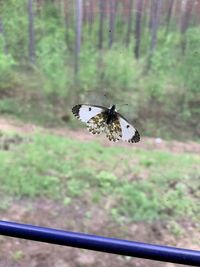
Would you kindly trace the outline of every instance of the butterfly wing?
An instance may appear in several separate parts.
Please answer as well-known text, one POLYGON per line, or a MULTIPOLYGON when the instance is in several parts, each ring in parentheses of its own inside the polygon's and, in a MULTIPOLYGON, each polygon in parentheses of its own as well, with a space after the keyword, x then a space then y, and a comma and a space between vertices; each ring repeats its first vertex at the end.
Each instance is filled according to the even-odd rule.
POLYGON ((119 120, 117 118, 113 123, 109 124, 106 123, 107 117, 104 111, 103 113, 98 114, 92 118, 87 122, 87 126, 89 131, 94 134, 99 134, 103 132, 107 133, 106 134, 106 136, 110 141, 114 141, 115 142, 121 139, 122 137, 122 131, 119 120))
POLYGON ((113 121, 114 122, 108 125, 105 126, 107 126, 105 130, 106 132, 106 136, 110 141, 114 141, 115 142, 121 139, 122 137, 122 131, 119 119, 117 118, 113 121))
POLYGON ((122 134, 121 139, 124 141, 135 143, 140 141, 140 135, 138 131, 120 114, 118 113, 117 112, 119 121, 121 128, 122 134))
POLYGON ((99 106, 83 104, 81 104, 73 107, 72 110, 73 114, 80 120, 83 122, 88 123, 89 120, 99 114, 107 110, 106 109, 106 108, 99 106))
POLYGON ((106 115, 105 111, 108 109, 101 106, 91 105, 81 104, 83 105, 77 105, 72 108, 72 111, 75 116, 83 122, 85 122, 89 131, 94 134, 98 134, 105 131, 106 125, 106 115))
POLYGON ((98 114, 90 119, 87 123, 87 127, 90 132, 94 134, 99 134, 106 131, 106 120, 107 116, 106 116, 105 112, 102 112, 98 114))

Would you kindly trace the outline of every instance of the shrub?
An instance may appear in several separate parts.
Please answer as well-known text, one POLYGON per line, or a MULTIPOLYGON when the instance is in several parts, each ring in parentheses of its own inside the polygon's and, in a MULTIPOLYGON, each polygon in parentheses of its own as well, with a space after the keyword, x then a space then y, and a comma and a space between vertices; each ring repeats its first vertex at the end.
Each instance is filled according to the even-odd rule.
POLYGON ((13 58, 10 54, 6 54, 4 50, 4 42, 3 38, 0 38, 0 74, 0 89, 4 89, 12 87, 15 80, 14 76, 13 67, 16 64, 14 59, 13 58))

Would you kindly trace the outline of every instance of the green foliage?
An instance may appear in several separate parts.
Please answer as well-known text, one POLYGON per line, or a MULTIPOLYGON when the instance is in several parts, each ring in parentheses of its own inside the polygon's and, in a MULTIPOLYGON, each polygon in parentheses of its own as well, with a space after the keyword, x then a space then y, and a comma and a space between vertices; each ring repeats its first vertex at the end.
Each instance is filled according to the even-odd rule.
POLYGON ((8 98, 6 99, 0 100, 0 112, 3 114, 13 114, 13 115, 15 114, 16 116, 20 116, 21 108, 21 106, 16 102, 12 100, 14 99, 10 99, 8 98), (15 112, 18 111, 17 113, 15 112))
POLYGON ((112 191, 112 188, 116 185, 117 179, 117 178, 113 173, 105 171, 101 171, 100 173, 96 175, 96 179, 98 180, 99 185, 102 189, 102 190, 107 192, 108 191, 112 191))
POLYGON ((97 88, 98 84, 98 63, 97 65, 98 56, 97 52, 90 48, 84 47, 81 53, 80 58, 80 70, 79 75, 80 87, 80 91, 78 92, 82 93, 82 92, 97 88))
POLYGON ((65 64, 71 61, 67 45, 65 41, 65 37, 66 31, 63 24, 58 10, 54 4, 46 3, 44 8, 41 11, 40 15, 35 17, 36 21, 36 25, 40 34, 38 36, 36 46, 36 51, 37 61, 36 66, 39 73, 41 73, 44 78, 43 84, 43 89, 46 95, 53 93, 60 97, 66 96, 68 93, 69 87, 72 81, 72 75, 68 64, 65 64))
POLYGON ((143 79, 139 80, 139 85, 142 89, 144 95, 145 94, 148 104, 151 104, 151 98, 155 101, 160 101, 159 106, 166 103, 166 98, 169 97, 169 91, 168 89, 169 85, 173 84, 172 82, 175 78, 175 66, 177 62, 177 52, 175 48, 178 43, 178 34, 173 34, 175 33, 168 34, 167 39, 164 35, 164 31, 162 29, 158 34, 159 41, 156 50, 155 50, 151 59, 151 63, 150 68, 146 76, 143 77, 143 79))
POLYGON ((179 237, 183 235, 183 230, 180 226, 176 221, 172 221, 168 224, 170 225, 168 226, 171 233, 172 233, 176 236, 179 237))
POLYGON ((67 193, 72 197, 76 197, 80 195, 88 188, 88 184, 83 180, 78 180, 74 178, 73 178, 69 180, 67 184, 67 193))
POLYGON ((186 42, 187 42, 186 46, 185 55, 184 54, 182 65, 181 63, 179 67, 180 73, 180 78, 182 79, 183 85, 188 90, 189 88, 188 98, 194 97, 195 95, 193 94, 198 93, 200 93, 199 85, 200 83, 199 68, 200 70, 200 38, 198 34, 199 32, 199 28, 192 28, 188 30, 186 37, 186 42))
POLYGON ((109 50, 104 52, 102 60, 102 66, 103 70, 102 77, 103 75, 102 81, 105 87, 112 91, 118 91, 131 90, 133 87, 135 82, 139 75, 141 70, 140 69, 133 56, 133 53, 131 49, 126 49, 121 46, 117 47, 117 46, 109 50))
POLYGON ((12 204, 12 197, 4 196, 2 196, 2 200, 0 204, 0 211, 5 211, 9 209, 12 204))
POLYGON ((50 93, 54 92, 56 94, 60 96, 66 95, 68 91, 67 92, 70 82, 70 72, 65 63, 67 60, 67 49, 63 39, 63 32, 59 32, 52 35, 50 35, 42 38, 38 44, 37 57, 37 64, 39 69, 46 78, 44 85, 44 89, 46 93, 50 93), (65 55, 65 57, 62 56, 65 55))
POLYGON ((3 89, 3 90, 8 89, 13 87, 15 80, 15 74, 13 70, 13 66, 14 67, 16 63, 12 56, 10 54, 6 54, 5 51, 5 41, 1 35, 0 38, 0 77, 0 90, 3 89))
POLYGON ((27 60, 28 52, 28 27, 27 6, 27 1, 25 0, 10 0, 6 1, 1 2, 1 16, 5 34, 4 34, 6 38, 5 43, 7 47, 8 51, 8 53, 12 55, 13 58, 17 60, 22 64, 24 60, 27 60))
POLYGON ((128 184, 130 183, 125 183, 119 188, 118 192, 121 196, 121 204, 119 207, 119 213, 126 217, 129 217, 136 221, 151 221, 159 219, 160 217, 164 215, 163 213, 161 216, 161 211, 162 205, 159 199, 159 195, 156 191, 153 185, 149 183, 142 183, 144 184, 133 182, 135 183, 128 184))
POLYGON ((13 117, 17 117, 26 122, 33 122, 36 124, 41 124, 47 126, 53 126, 62 125, 62 122, 58 120, 57 113, 56 115, 52 106, 50 103, 40 103, 37 97, 34 101, 25 102, 23 98, 15 100, 14 98, 8 97, 0 99, 0 113, 6 115, 12 116, 13 117))
POLYGON ((0 89, 8 89, 13 87, 15 83, 15 79, 14 75, 15 75, 12 68, 13 67, 15 63, 13 59, 10 55, 6 55, 2 53, 0 56, 0 74, 1 72, 0 81, 0 89))

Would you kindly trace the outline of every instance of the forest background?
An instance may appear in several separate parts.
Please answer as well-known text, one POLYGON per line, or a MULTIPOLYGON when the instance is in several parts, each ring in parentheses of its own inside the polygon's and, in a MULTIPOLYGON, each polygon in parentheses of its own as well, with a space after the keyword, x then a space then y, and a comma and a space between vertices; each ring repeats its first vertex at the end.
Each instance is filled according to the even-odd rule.
MULTIPOLYGON (((15 0, 1 0, 0 5, 0 198, 0 213, 1 219, 64 229, 74 231, 193 249, 200 249, 200 193, 200 88, 200 1, 192 0, 15 0), (104 135, 96 136, 90 135, 81 123, 72 115, 71 108, 78 103, 86 103, 108 105, 117 104, 121 113, 129 119, 141 134, 141 141, 136 144, 108 142, 104 135)), ((172 267, 176 265, 132 258, 50 245, 4 237, 0 237, 0 267, 50 266, 61 267, 93 266, 172 267)))
MULTIPOLYGON (((51 107, 58 108, 52 112, 58 115, 67 112, 67 118, 70 112, 66 108, 67 104, 81 100, 90 101, 91 93, 101 95, 106 94, 111 103, 128 103, 128 107, 121 108, 130 113, 130 119, 135 121, 146 135, 181 138, 189 137, 193 139, 199 137, 200 131, 199 119, 200 111, 199 105, 200 99, 199 76, 200 59, 199 16, 200 2, 193 0, 148 1, 144 0, 138 1, 129 0, 121 1, 112 0, 92 1, 50 1, 9 0, 1 1, 0 22, 0 47, 1 51, 0 66, 1 75, 0 80, 0 88, 1 94, 10 95, 20 89, 17 93, 19 99, 4 99, 0 101, 0 108, 1 112, 13 113, 23 117, 24 109, 32 109, 30 113, 35 113, 38 109, 34 110, 34 97, 40 100, 50 108, 48 117, 52 116, 51 107), (28 99, 28 108, 24 99, 25 94, 28 99), (19 101, 23 100, 23 106, 19 101)), ((101 99, 95 97, 96 101, 101 103, 101 99)))

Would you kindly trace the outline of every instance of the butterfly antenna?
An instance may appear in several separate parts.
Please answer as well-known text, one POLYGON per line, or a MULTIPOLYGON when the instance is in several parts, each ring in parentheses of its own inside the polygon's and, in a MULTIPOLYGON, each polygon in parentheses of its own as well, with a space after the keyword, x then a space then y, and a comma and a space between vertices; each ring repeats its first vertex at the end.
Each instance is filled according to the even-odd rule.
POLYGON ((119 103, 121 104, 117 104, 117 108, 120 108, 124 106, 128 106, 130 104, 124 103, 119 103))
POLYGON ((130 104, 126 103, 121 103, 123 104, 118 104, 118 106, 124 106, 124 105, 128 106, 130 104))

